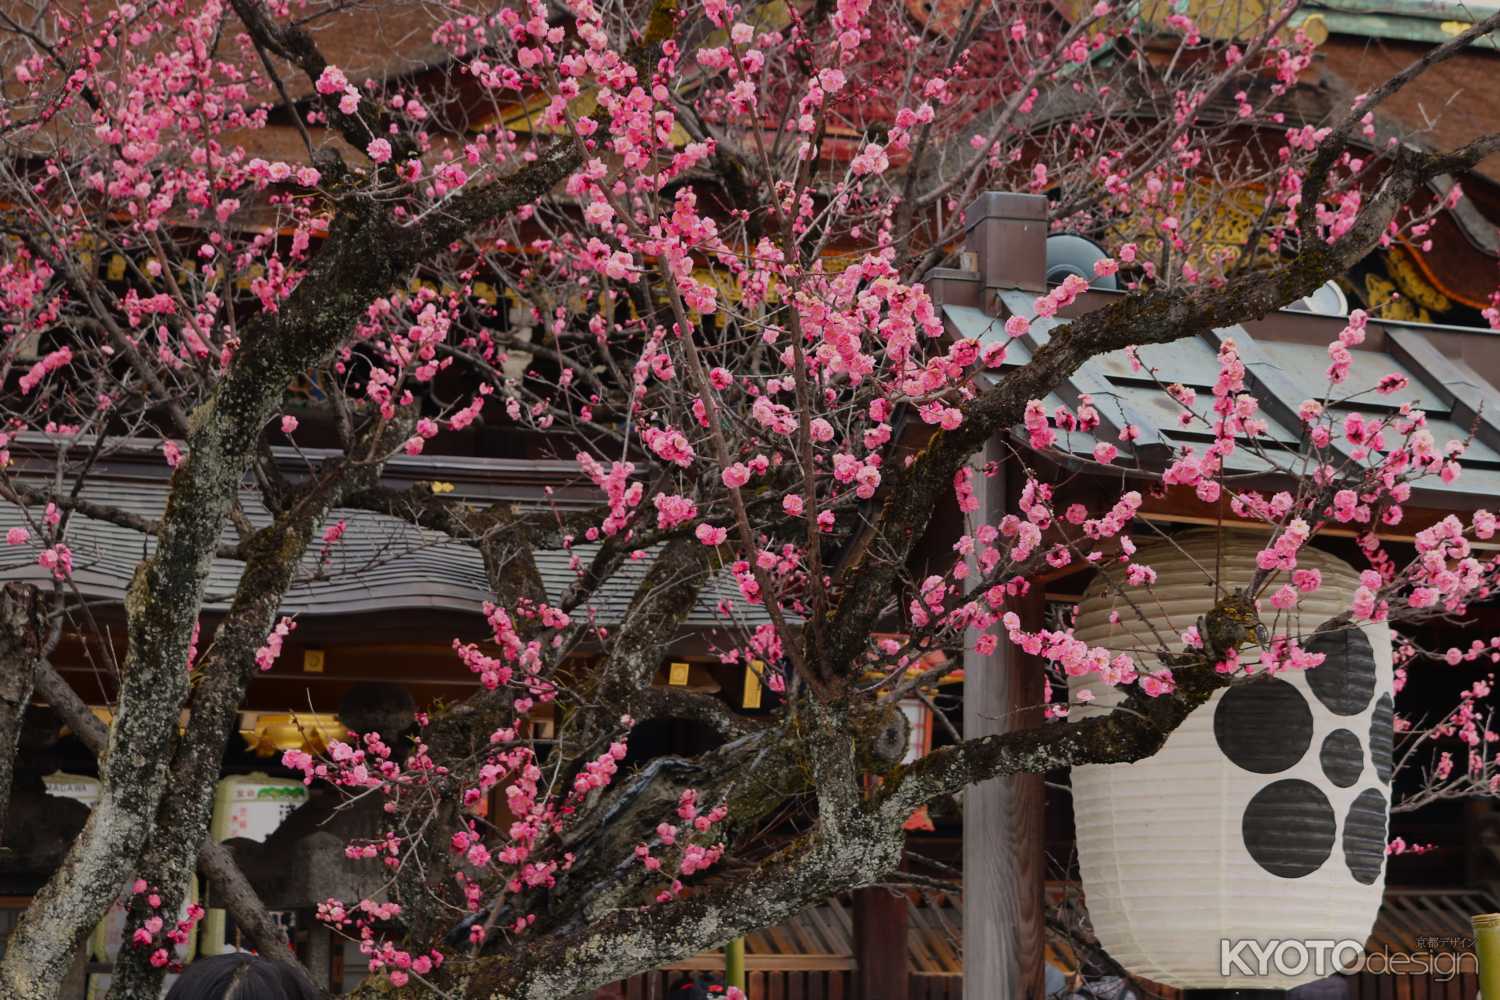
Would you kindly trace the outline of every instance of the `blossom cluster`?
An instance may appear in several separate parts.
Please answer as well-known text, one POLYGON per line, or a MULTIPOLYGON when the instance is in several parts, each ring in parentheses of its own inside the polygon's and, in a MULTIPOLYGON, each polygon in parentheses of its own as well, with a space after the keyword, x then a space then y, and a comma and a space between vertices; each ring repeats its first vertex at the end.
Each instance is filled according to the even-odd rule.
POLYGON ((177 967, 177 950, 187 942, 194 928, 202 919, 207 911, 197 902, 187 904, 182 919, 173 919, 166 912, 161 891, 141 879, 135 879, 132 884, 126 901, 128 940, 130 948, 147 950, 149 963, 156 968, 177 967))

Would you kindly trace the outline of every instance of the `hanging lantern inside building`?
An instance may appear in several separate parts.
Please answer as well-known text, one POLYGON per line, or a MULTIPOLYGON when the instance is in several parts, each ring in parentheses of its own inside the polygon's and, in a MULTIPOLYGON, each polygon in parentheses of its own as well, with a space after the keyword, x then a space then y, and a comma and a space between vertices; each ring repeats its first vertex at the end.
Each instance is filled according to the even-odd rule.
MULTIPOLYGON (((1182 989, 1287 988, 1326 976, 1358 956, 1346 952, 1299 970, 1285 962, 1234 961, 1236 942, 1366 941, 1381 903, 1392 758, 1393 720, 1391 633, 1383 622, 1312 635, 1318 627, 1349 608, 1359 577, 1349 565, 1325 552, 1303 549, 1297 567, 1321 571, 1322 585, 1287 613, 1262 602, 1262 620, 1274 635, 1289 635, 1325 658, 1321 665, 1218 691, 1173 732, 1157 755, 1136 763, 1074 767, 1072 781, 1079 864, 1092 926, 1106 951, 1134 975, 1182 989)), ((1254 537, 1224 533, 1221 556, 1215 531, 1193 531, 1141 546, 1133 560, 1158 572, 1152 591, 1122 588, 1097 578, 1078 607, 1077 638, 1133 657, 1143 671, 1158 669, 1153 652, 1164 639, 1181 652, 1181 635, 1224 594, 1249 585, 1260 546, 1254 537), (1222 575, 1216 590, 1210 575, 1218 563, 1222 575)), ((1098 700, 1071 712, 1074 722, 1106 712, 1121 694, 1088 676, 1070 680, 1072 692, 1088 687, 1098 700)), ((1259 649, 1242 649, 1242 663, 1255 663, 1259 649)))

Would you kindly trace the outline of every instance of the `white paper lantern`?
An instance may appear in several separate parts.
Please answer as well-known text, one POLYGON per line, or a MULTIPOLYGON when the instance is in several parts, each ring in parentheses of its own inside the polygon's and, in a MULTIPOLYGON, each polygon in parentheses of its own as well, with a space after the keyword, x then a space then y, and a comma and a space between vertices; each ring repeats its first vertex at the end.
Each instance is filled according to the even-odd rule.
MULTIPOLYGON (((1322 572, 1322 586, 1290 612, 1278 612, 1262 600, 1262 619, 1276 635, 1302 636, 1306 647, 1327 654, 1322 666, 1219 691, 1172 733, 1159 753, 1139 763, 1074 767, 1072 781, 1079 864, 1092 926, 1108 953, 1134 974, 1181 989, 1289 988, 1336 971, 1313 963, 1297 974, 1295 947, 1247 977, 1239 963, 1224 968, 1225 942, 1366 941, 1381 903, 1392 756, 1392 665, 1390 627, 1373 623, 1310 639, 1316 627, 1349 608, 1359 577, 1348 564, 1324 552, 1304 549, 1297 566, 1322 572)), ((1223 533, 1223 554, 1216 559, 1217 533, 1211 529, 1175 535, 1176 547, 1160 541, 1142 545, 1134 560, 1158 571, 1153 588, 1125 587, 1148 624, 1116 589, 1097 579, 1078 608, 1077 637, 1093 645, 1131 654, 1143 671, 1159 670, 1157 634, 1181 651, 1180 635, 1224 595, 1212 585, 1217 561, 1226 590, 1247 586, 1255 570, 1258 537, 1223 533)), ((1075 721, 1108 710, 1120 693, 1089 676, 1071 679, 1071 689, 1091 688, 1098 701, 1072 713, 1075 721)), ((1259 651, 1248 646, 1243 661, 1255 662, 1259 651)), ((1287 582, 1281 574, 1265 594, 1287 582)))

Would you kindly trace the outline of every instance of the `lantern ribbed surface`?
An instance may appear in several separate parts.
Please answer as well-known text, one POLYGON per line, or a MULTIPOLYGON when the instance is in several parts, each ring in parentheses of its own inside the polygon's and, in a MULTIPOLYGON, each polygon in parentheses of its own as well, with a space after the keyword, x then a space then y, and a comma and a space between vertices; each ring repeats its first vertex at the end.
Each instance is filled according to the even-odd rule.
MULTIPOLYGON (((1294 635, 1326 659, 1307 672, 1292 671, 1219 692, 1190 716, 1156 755, 1138 763, 1073 767, 1072 784, 1079 863, 1092 927, 1108 953, 1135 975, 1180 988, 1287 988, 1319 978, 1331 969, 1266 969, 1248 957, 1221 974, 1226 942, 1366 941, 1382 896, 1392 741, 1392 658, 1389 626, 1371 623, 1312 638, 1315 628, 1349 608, 1359 577, 1347 563, 1322 551, 1303 549, 1297 568, 1320 570, 1323 585, 1291 610, 1278 612, 1267 600, 1290 575, 1279 573, 1263 593, 1260 616, 1273 635, 1294 635)), ((1142 545, 1133 560, 1158 571, 1154 587, 1123 587, 1135 607, 1103 579, 1096 579, 1079 607, 1075 634, 1089 644, 1132 655, 1142 673, 1161 669, 1155 651, 1164 640, 1174 652, 1184 648, 1180 636, 1226 592, 1250 584, 1260 538, 1224 532, 1220 591, 1213 586, 1218 538, 1210 529, 1142 545)), ((1108 710, 1120 694, 1091 675, 1070 679, 1072 692, 1088 687, 1098 700, 1071 713, 1075 722, 1108 710)), ((1243 662, 1254 663, 1258 648, 1242 650, 1243 662)))

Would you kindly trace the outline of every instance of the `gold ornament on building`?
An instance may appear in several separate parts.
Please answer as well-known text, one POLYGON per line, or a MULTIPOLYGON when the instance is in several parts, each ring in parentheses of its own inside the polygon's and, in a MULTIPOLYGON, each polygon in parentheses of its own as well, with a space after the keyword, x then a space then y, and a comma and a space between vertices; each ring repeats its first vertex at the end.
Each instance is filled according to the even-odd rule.
POLYGON ((270 757, 287 751, 296 750, 319 755, 326 753, 330 743, 344 739, 349 733, 335 714, 306 713, 302 714, 284 713, 248 712, 242 714, 240 732, 250 750, 262 757, 270 757))

